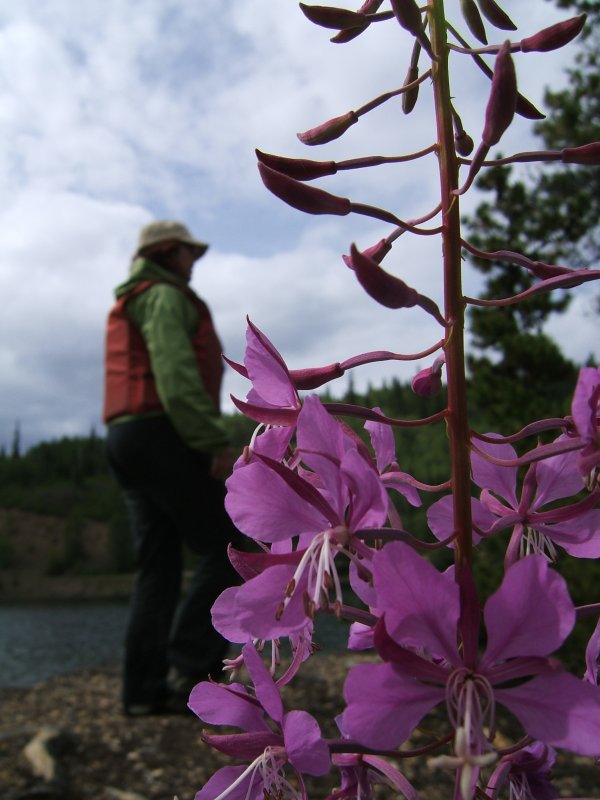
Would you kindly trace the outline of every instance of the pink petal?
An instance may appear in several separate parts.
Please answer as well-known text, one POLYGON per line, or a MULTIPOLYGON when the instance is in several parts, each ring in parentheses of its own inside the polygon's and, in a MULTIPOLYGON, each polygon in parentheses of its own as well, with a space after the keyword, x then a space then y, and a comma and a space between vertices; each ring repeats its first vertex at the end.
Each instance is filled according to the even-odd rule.
POLYGON ((205 681, 196 685, 191 692, 189 700, 189 707, 201 720, 212 725, 228 725, 238 727, 248 731, 260 731, 271 730, 264 719, 264 711, 248 693, 245 687, 239 684, 232 684, 226 685, 205 681))
POLYGON ((391 749, 405 741, 425 714, 445 697, 445 688, 427 686, 402 675, 389 664, 360 664, 351 670, 346 680, 344 691, 347 706, 340 719, 341 728, 344 735, 374 749, 391 749))
POLYGON ((306 587, 306 580, 302 581, 297 587, 282 613, 281 608, 288 585, 294 573, 294 567, 276 566, 268 569, 256 577, 239 587, 235 597, 233 612, 241 629, 246 632, 247 638, 260 639, 272 639, 279 638, 304 629, 309 622, 304 609, 303 594, 306 587))
POLYGON ((300 404, 298 396, 282 356, 266 336, 258 328, 249 322, 246 333, 246 348, 244 361, 249 377, 253 384, 253 389, 248 396, 248 402, 255 403, 260 400, 268 405, 279 407, 299 408, 300 404))
POLYGON ((326 774, 330 767, 330 755, 328 746, 322 737, 318 723, 311 715, 304 711, 290 711, 286 716, 283 722, 283 729, 285 749, 291 763, 299 772, 317 776, 326 774))
POLYGON ((226 482, 227 494, 225 504, 226 510, 239 530, 251 537, 261 541, 272 542, 288 539, 305 532, 317 532, 330 526, 327 519, 312 506, 303 499, 277 474, 265 464, 257 461, 236 470, 226 482))
POLYGON ((245 664, 254 685, 256 693, 256 697, 267 713, 274 721, 281 723, 283 718, 283 704, 281 698, 273 680, 261 657, 258 653, 253 643, 249 642, 242 649, 245 664))
POLYGON ((377 593, 377 608, 386 615, 386 625, 389 635, 401 645, 412 647, 425 647, 432 655, 444 658, 454 665, 461 662, 456 646, 457 624, 459 616, 459 594, 458 587, 452 578, 439 572, 433 565, 414 551, 411 547, 400 542, 392 542, 376 553, 373 560, 374 583, 377 593))
POLYGON ((567 673, 540 675, 527 683, 513 688, 495 691, 496 699, 504 705, 519 719, 527 733, 534 738, 551 745, 564 748, 582 755, 598 757, 600 753, 600 689, 567 673))
POLYGON ((530 555, 518 561, 509 568, 500 587, 485 603, 484 615, 488 638, 487 649, 481 666, 516 656, 545 656, 559 648, 570 632, 575 622, 575 610, 563 578, 557 573, 549 569, 546 559, 540 555, 530 555))
MULTIPOLYGON (((196 795, 194 800, 212 800, 225 792, 246 770, 246 766, 234 766, 232 767, 224 767, 216 772, 196 795)), ((249 773, 238 786, 226 795, 229 800, 264 800, 263 785, 263 780, 254 773, 249 773)))
POLYGON ((540 462, 536 466, 536 473, 537 489, 534 507, 536 509, 549 502, 578 494, 584 487, 583 481, 577 469, 578 452, 574 451, 551 457, 540 462))
POLYGON ((344 455, 341 465, 341 473, 347 486, 349 487, 352 500, 351 512, 347 524, 352 531, 362 528, 383 526, 387 518, 389 501, 386 491, 376 471, 368 464, 356 450, 351 450, 344 455))
MULTIPOLYGON (((517 467, 503 467, 491 463, 477 453, 473 451, 471 459, 472 463, 473 480, 480 488, 489 490, 508 501, 515 509, 517 505, 516 491, 517 475, 517 467)), ((507 460, 516 458, 516 453, 513 447, 509 444, 502 443, 494 444, 477 440, 475 443, 478 449, 496 458, 507 460)), ((492 437, 497 434, 487 434, 492 437)))
MULTIPOLYGON (((380 473, 395 461, 396 456, 395 451, 395 440, 391 426, 372 421, 367 421, 363 427, 368 431, 370 437, 372 446, 376 456, 377 465, 380 473)), ((376 406, 372 410, 380 414, 384 413, 376 406)))
POLYGON ((565 522, 554 525, 535 525, 535 530, 542 532, 554 542, 565 549, 571 556, 579 558, 600 558, 600 510, 594 509, 590 511, 575 517, 565 522))

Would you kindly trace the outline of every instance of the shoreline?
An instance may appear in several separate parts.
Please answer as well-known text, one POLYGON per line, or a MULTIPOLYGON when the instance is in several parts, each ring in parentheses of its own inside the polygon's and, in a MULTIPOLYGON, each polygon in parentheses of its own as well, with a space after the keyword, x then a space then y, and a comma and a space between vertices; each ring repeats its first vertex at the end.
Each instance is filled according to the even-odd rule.
POLYGON ((40 603, 50 603, 56 601, 127 601, 130 597, 135 576, 133 573, 119 574, 70 575, 52 576, 42 575, 33 571, 28 572, 4 570, 0 572, 0 605, 31 602, 40 603))

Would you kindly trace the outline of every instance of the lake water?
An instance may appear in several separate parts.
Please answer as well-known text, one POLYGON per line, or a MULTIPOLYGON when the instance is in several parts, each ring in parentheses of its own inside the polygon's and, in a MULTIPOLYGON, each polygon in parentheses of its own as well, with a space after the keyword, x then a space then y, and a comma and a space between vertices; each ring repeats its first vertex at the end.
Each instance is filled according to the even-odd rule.
MULTIPOLYGON (((127 604, 122 602, 95 602, 67 603, 0 605, 0 687, 26 687, 60 674, 120 661, 123 653, 123 642, 127 616, 127 604)), ((327 615, 316 619, 317 639, 329 647, 338 650, 345 648, 348 626, 327 615)))
POLYGON ((57 675, 110 662, 120 661, 123 650, 123 642, 127 613, 127 604, 106 602, 98 603, 87 602, 83 603, 55 603, 14 605, 0 606, 0 686, 29 686, 57 675))

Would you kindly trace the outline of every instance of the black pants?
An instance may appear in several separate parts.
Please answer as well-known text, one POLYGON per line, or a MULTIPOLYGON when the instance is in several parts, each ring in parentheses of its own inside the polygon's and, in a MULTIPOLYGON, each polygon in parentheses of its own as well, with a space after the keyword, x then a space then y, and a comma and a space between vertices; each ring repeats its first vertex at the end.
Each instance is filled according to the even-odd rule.
POLYGON ((199 681, 218 668, 229 644, 212 628, 210 610, 219 593, 240 580, 227 559, 226 545, 240 536, 224 509, 224 485, 209 476, 211 455, 199 453, 185 446, 166 417, 162 416, 115 424, 108 429, 107 444, 109 463, 120 485, 127 507, 134 536, 138 568, 131 604, 125 647, 123 705, 145 704, 160 705, 166 696, 166 678, 169 667, 175 667, 180 675, 199 681), (183 543, 196 555, 198 561, 187 596, 177 610, 181 589, 183 543))

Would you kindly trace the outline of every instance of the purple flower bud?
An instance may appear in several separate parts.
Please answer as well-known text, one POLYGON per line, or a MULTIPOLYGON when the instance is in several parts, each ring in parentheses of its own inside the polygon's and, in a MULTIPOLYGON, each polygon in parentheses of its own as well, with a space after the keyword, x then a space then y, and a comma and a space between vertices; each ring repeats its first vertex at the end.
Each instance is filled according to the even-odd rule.
POLYGON ((353 28, 364 24, 364 14, 334 7, 322 6, 315 5, 315 6, 299 3, 300 9, 309 20, 314 23, 323 27, 337 29, 353 28))
POLYGON ((306 159, 298 159, 274 155, 262 152, 256 148, 255 152, 258 160, 269 167, 289 177, 302 181, 312 180, 323 176, 335 174, 337 171, 337 164, 333 161, 318 161, 306 159))
MULTIPOLYGON (((413 110, 418 98, 419 90, 419 85, 407 91, 402 94, 402 109, 404 114, 409 114, 413 110)), ((405 86, 417 80, 419 72, 418 66, 411 65, 409 68, 403 85, 405 86)))
MULTIPOLYGON (((374 245, 362 251, 362 254, 376 263, 380 264, 385 256, 389 253, 393 246, 386 239, 382 239, 374 245)), ((354 269, 354 265, 351 256, 343 255, 342 258, 344 262, 350 269, 354 269)))
POLYGON ((358 121, 359 117, 354 111, 350 111, 345 114, 331 119, 322 124, 297 135, 298 139, 303 143, 307 145, 316 145, 323 144, 336 139, 343 135, 345 131, 358 121))
POLYGON ((421 12, 415 0, 390 0, 394 14, 402 27, 415 36, 420 36, 423 31, 423 24, 421 12))
POLYGON ((515 112, 517 97, 517 85, 514 64, 510 52, 510 42, 506 41, 501 47, 496 57, 494 68, 490 95, 486 109, 484 129, 482 135, 482 142, 489 147, 498 143, 501 137, 512 121, 515 112))
POLYGON ((441 377, 442 368, 445 362, 445 357, 442 355, 435 359, 433 365, 420 371, 413 379, 411 383, 411 387, 414 393, 420 397, 425 398, 435 396, 440 392, 442 384, 441 377))
POLYGON ((301 390, 313 390, 336 378, 343 376, 346 372, 339 363, 335 363, 323 367, 311 368, 296 370, 290 370, 290 375, 296 389, 301 390))
POLYGON ((564 163, 568 163, 592 166, 600 165, 600 142, 593 142, 577 147, 561 149, 561 159, 564 163))
POLYGON ((545 52, 557 49, 562 47, 568 43, 580 33, 586 20, 587 16, 585 13, 548 27, 531 36, 521 40, 520 47, 522 52, 529 52, 534 51, 541 52, 545 52))
POLYGON ((412 307, 417 304, 419 296, 416 290, 410 287, 403 281, 387 273, 372 259, 360 252, 356 247, 352 244, 350 259, 352 267, 360 284, 370 296, 385 307, 393 309, 412 307))
POLYGON ((478 0, 478 4, 485 18, 496 27, 503 30, 516 30, 517 27, 503 10, 494 0, 478 0))
POLYGON ((460 155, 466 157, 470 155, 474 147, 474 143, 472 137, 463 130, 455 135, 454 139, 456 152, 460 155))
POLYGON ((481 16, 474 0, 460 0, 461 12, 472 34, 483 44, 487 44, 487 37, 481 16))
POLYGON ((289 205, 307 213, 316 214, 330 214, 344 216, 351 212, 351 203, 349 199, 336 196, 316 187, 308 186, 273 169, 264 164, 259 162, 258 167, 262 180, 267 189, 289 205))

